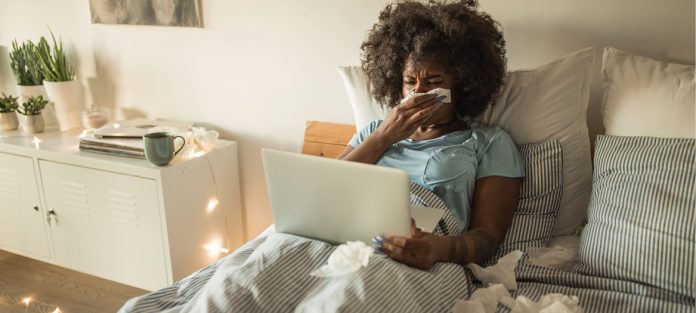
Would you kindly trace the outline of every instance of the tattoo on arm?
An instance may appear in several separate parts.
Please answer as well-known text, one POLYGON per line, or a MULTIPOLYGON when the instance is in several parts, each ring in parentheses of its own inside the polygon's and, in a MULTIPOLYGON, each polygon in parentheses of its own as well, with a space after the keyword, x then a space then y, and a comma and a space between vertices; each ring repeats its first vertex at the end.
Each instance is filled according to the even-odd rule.
POLYGON ((495 251, 499 244, 497 239, 487 231, 483 229, 477 229, 468 232, 461 236, 451 238, 449 250, 449 261, 464 265, 472 262, 476 263, 480 263, 488 259, 495 251))
POLYGON ((467 244, 464 238, 460 236, 461 237, 451 237, 449 253, 449 257, 450 261, 460 264, 464 264, 467 258, 468 250, 467 244))
POLYGON ((476 229, 478 230, 471 231, 470 234, 474 242, 475 252, 474 262, 479 263, 484 261, 490 257, 494 253, 498 246, 496 238, 487 231, 482 229, 476 229))

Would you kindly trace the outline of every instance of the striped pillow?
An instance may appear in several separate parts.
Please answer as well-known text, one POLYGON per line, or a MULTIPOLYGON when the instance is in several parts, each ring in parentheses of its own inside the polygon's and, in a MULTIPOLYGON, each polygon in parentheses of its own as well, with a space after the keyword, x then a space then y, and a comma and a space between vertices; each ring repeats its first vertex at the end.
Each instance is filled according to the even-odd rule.
POLYGON ((592 196, 588 210, 588 223, 583 232, 574 269, 585 274, 637 282, 658 287, 684 295, 694 297, 694 255, 696 243, 694 222, 696 202, 694 194, 696 140, 683 138, 631 137, 618 136, 597 136, 592 196))
POLYGON ((503 242, 496 253, 489 261, 494 261, 508 253, 515 250, 524 250, 530 247, 543 247, 551 237, 556 216, 560 207, 563 185, 563 157, 561 143, 555 139, 541 143, 527 144, 518 146, 525 168, 526 176, 521 185, 518 207, 513 217, 512 223, 503 242))
MULTIPOLYGON (((521 185, 520 195, 518 207, 513 217, 512 225, 509 229, 503 242, 493 257, 488 261, 495 263, 497 259, 514 250, 524 250, 530 247, 540 247, 545 245, 551 236, 555 219, 559 209, 562 193, 563 180, 562 173, 562 162, 563 158, 561 144, 557 139, 545 142, 517 146, 525 166, 526 176, 521 185)), ((436 195, 421 186, 411 183, 411 203, 433 207, 446 208, 436 195)), ((440 235, 460 235, 462 231, 451 214, 445 214, 433 233, 440 235)))

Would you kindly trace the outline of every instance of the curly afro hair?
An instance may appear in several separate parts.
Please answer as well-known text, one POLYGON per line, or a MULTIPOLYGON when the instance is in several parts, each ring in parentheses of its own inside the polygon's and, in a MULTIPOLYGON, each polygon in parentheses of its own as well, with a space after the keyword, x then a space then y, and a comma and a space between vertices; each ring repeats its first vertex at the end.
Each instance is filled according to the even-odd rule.
POLYGON ((427 4, 414 1, 404 1, 389 5, 379 14, 379 20, 368 34, 368 38, 361 44, 362 56, 362 67, 371 81, 374 96, 379 103, 393 108, 402 97, 402 73, 407 60, 436 62, 448 70, 453 77, 452 95, 455 100, 455 111, 460 118, 472 118, 481 114, 492 101, 502 84, 506 71, 505 42, 499 24, 486 13, 478 11, 478 4, 476 0, 461 0, 456 2, 438 1, 431 1, 427 4))

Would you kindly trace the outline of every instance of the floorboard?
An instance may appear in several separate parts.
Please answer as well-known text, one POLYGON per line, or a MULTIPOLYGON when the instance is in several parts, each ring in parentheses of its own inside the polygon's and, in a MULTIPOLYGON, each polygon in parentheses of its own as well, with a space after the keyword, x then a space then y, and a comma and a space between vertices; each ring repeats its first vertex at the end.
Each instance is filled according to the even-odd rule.
POLYGON ((0 312, 17 313, 37 312, 88 313, 116 312, 129 298, 143 294, 147 291, 85 274, 49 264, 0 250, 0 312), (32 298, 28 305, 22 301, 27 298, 32 298))

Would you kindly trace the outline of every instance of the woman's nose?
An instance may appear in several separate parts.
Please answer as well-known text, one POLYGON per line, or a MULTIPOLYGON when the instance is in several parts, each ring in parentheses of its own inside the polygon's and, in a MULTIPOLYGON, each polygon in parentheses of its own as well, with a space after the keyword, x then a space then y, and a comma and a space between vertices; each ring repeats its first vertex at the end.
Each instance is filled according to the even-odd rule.
POLYGON ((417 82, 414 89, 415 93, 424 93, 429 91, 426 87, 426 86, 425 82, 417 82))

